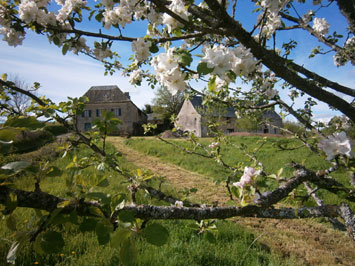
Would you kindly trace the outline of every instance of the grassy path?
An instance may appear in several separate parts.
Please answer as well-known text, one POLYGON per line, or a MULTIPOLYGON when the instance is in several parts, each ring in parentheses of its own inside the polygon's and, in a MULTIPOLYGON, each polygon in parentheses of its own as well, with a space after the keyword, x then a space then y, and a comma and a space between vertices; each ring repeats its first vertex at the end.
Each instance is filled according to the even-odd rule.
MULTIPOLYGON (((272 248, 272 250, 285 256, 295 256, 301 265, 354 265, 355 259, 355 245, 345 233, 333 230, 328 224, 321 224, 314 220, 284 220, 241 218, 235 218, 236 223, 241 224, 247 227, 257 235, 261 235, 260 241, 272 248)), ((217 186, 209 179, 204 176, 186 170, 180 167, 164 162, 157 158, 143 154, 123 144, 125 139, 117 137, 112 137, 108 139, 123 155, 129 161, 141 168, 151 170, 154 174, 165 177, 172 184, 179 189, 196 187, 200 190, 191 198, 200 202, 216 202, 223 203, 228 200, 223 185, 217 186)))

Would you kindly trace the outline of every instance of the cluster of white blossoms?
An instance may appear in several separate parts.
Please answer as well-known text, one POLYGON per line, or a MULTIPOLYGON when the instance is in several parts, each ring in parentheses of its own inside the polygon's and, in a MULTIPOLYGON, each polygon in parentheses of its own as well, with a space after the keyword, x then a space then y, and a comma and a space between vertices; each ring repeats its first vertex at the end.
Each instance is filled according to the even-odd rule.
POLYGON ((213 143, 209 144, 209 148, 212 149, 214 149, 220 146, 220 143, 218 142, 211 142, 213 143))
POLYGON ((183 202, 181 201, 176 201, 174 205, 175 207, 182 208, 183 206, 183 202))
POLYGON ((324 18, 315 18, 313 21, 313 27, 312 25, 313 30, 322 35, 324 35, 328 33, 330 25, 328 23, 324 18))
POLYGON ((351 158, 352 156, 351 152, 352 152, 351 144, 345 132, 342 132, 338 133, 334 133, 333 135, 329 136, 326 138, 321 139, 318 144, 318 148, 325 152, 327 156, 326 160, 331 160, 337 155, 344 155, 351 158))
POLYGON ((204 56, 201 60, 201 62, 205 62, 207 65, 207 67, 214 70, 210 73, 213 75, 217 75, 222 79, 226 79, 226 75, 229 70, 232 70, 237 76, 241 74, 248 78, 250 73, 254 71, 257 63, 252 54, 248 49, 241 45, 237 47, 232 50, 222 45, 215 45, 212 47, 204 47, 203 50, 204 56))
MULTIPOLYGON (((261 7, 265 10, 266 14, 265 16, 266 20, 266 24, 261 24, 259 28, 261 29, 261 35, 267 37, 267 38, 271 37, 274 32, 281 26, 281 17, 279 14, 280 9, 281 10, 282 6, 284 6, 287 1, 271 0, 262 0, 261 3, 261 7)), ((265 14, 260 14, 258 18, 258 23, 260 20, 264 15, 265 14)))
POLYGON ((185 90, 186 86, 185 80, 186 74, 180 70, 179 64, 174 60, 174 51, 177 49, 174 47, 168 49, 165 53, 161 53, 155 57, 151 60, 151 64, 154 68, 156 75, 157 80, 171 92, 174 96, 179 90, 185 90))
POLYGON ((135 51, 135 57, 138 62, 146 60, 150 55, 150 51, 149 50, 152 44, 151 41, 147 40, 144 40, 144 38, 138 38, 137 40, 132 42, 132 49, 134 53, 135 51))
POLYGON ((237 76, 241 74, 242 75, 247 78, 250 78, 250 73, 251 73, 256 70, 257 66, 257 62, 254 57, 252 53, 251 54, 250 49, 246 49, 243 45, 239 45, 239 46, 233 49, 233 56, 231 57, 232 63, 232 70, 237 76))
POLYGON ((87 1, 79 0, 56 0, 56 2, 57 4, 62 6, 57 15, 56 18, 59 22, 63 23, 70 15, 75 9, 80 9, 84 7, 88 2, 87 1))
POLYGON ((18 45, 22 45, 22 41, 23 41, 25 37, 25 33, 24 32, 16 31, 15 29, 8 27, 1 27, 0 30, 0 34, 4 36, 3 39, 3 40, 7 42, 9 46, 13 46, 15 47, 18 45))
POLYGON ((143 16, 147 14, 148 7, 149 7, 146 1, 134 0, 123 0, 119 1, 119 5, 115 6, 118 1, 110 1, 106 0, 102 2, 106 8, 103 14, 104 18, 103 16, 104 27, 108 29, 113 25, 121 25, 123 28, 127 24, 131 23, 133 15, 137 20, 143 16))
POLYGON ((202 63, 207 63, 207 67, 214 70, 210 74, 217 75, 223 79, 227 73, 228 71, 232 69, 232 54, 231 50, 226 47, 223 45, 214 45, 212 48, 207 46, 206 45, 203 49, 204 56, 201 60, 202 63))
POLYGON ((19 15, 20 19, 24 21, 26 23, 36 22, 41 25, 43 26, 50 25, 56 25, 56 17, 54 13, 52 12, 48 12, 48 13, 42 8, 45 7, 48 3, 48 1, 23 0, 22 0, 19 6, 19 15))
POLYGON ((256 170, 255 168, 251 167, 245 167, 244 172, 240 180, 241 181, 236 182, 232 184, 234 186, 243 188, 245 186, 251 183, 253 179, 254 178, 259 175, 261 174, 261 170, 256 170))
POLYGON ((75 54, 77 54, 81 51, 86 51, 84 52, 88 53, 92 50, 86 45, 86 39, 82 37, 80 37, 76 42, 72 42, 71 45, 72 46, 68 49, 71 51, 75 54))
MULTIPOLYGON (((172 0, 168 8, 173 12, 178 15, 183 19, 188 20, 188 14, 187 10, 185 6, 184 0, 172 0)), ((166 13, 164 13, 162 23, 166 25, 168 29, 168 32, 171 33, 173 29, 175 29, 182 26, 182 24, 166 13)))
POLYGON ((130 78, 129 81, 132 85, 136 85, 140 83, 142 80, 142 73, 141 69, 137 69, 135 70, 130 74, 130 78))
POLYGON ((263 79, 262 83, 261 88, 263 92, 269 99, 273 99, 277 94, 278 96, 278 91, 274 89, 274 86, 277 81, 277 80, 274 73, 266 73, 266 77, 263 79))
POLYGON ((110 48, 96 42, 95 45, 95 49, 93 51, 94 56, 99 60, 101 61, 105 59, 106 58, 112 58, 113 54, 110 48))

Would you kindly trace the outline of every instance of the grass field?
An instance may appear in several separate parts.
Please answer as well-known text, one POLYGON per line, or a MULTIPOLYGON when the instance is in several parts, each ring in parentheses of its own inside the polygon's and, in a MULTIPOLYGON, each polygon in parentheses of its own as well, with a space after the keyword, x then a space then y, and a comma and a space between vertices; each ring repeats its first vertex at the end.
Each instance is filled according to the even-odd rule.
MULTIPOLYGON (((158 139, 150 138, 131 138, 125 141, 125 144, 145 154, 157 157, 164 161, 174 164, 191 171, 205 175, 215 181, 222 182, 233 172, 222 166, 213 160, 196 155, 191 155, 177 149, 173 146, 165 143, 158 139)), ((292 161, 300 164, 304 163, 306 167, 315 171, 325 169, 331 165, 328 162, 305 147, 292 151, 287 150, 281 151, 277 145, 280 141, 284 144, 286 143, 290 146, 298 146, 302 143, 298 141, 285 138, 268 138, 262 149, 258 150, 255 156, 264 164, 266 173, 273 174, 283 167, 283 176, 288 177, 292 176, 294 169, 289 165, 292 161)), ((250 162, 249 158, 245 156, 245 153, 231 145, 221 145, 221 151, 222 157, 225 162, 232 166, 236 166, 241 162, 250 162)), ((227 139, 235 145, 246 145, 249 153, 251 153, 260 146, 261 137, 255 136, 234 136, 227 139)), ((324 197, 325 203, 334 204, 344 200, 335 195, 322 190, 318 192, 324 197)), ((349 179, 347 173, 341 169, 331 175, 345 185, 349 185, 349 179)), ((193 149, 192 144, 186 141, 180 140, 172 140, 172 142, 179 145, 185 149, 193 149)), ((202 144, 207 145, 214 140, 206 138, 200 140, 202 144)), ((196 151, 203 153, 203 149, 197 149, 196 151)), ((314 204, 310 199, 309 201, 310 205, 314 204)), ((304 191, 303 196, 307 192, 304 191)), ((274 185, 277 185, 275 181, 274 185)))
MULTIPOLYGON (((192 221, 163 221, 162 224, 168 229, 170 237, 165 246, 157 247, 148 243, 139 235, 135 236, 138 254, 138 265, 273 265, 297 265, 297 260, 292 257, 281 258, 270 251, 268 247, 254 241, 257 236, 252 234, 239 226, 227 221, 218 223, 218 232, 214 233, 217 240, 217 244, 210 243, 204 234, 199 235, 190 227, 195 223, 192 221)), ((63 237, 66 244, 60 253, 52 254, 37 254, 34 250, 33 243, 26 243, 18 250, 16 265, 84 265, 120 265, 117 249, 110 244, 101 246, 98 242, 95 233, 91 232, 81 233, 77 226, 66 222, 52 226, 51 230, 64 232, 63 237)), ((17 233, 32 230, 38 221, 36 214, 33 210, 17 208, 12 215, 16 225, 17 233)), ((6 256, 15 235, 5 224, 8 217, 4 216, 0 223, 0 265, 6 265, 6 256)), ((65 197, 66 193, 65 187, 67 176, 65 173, 58 177, 48 177, 43 179, 41 183, 41 189, 46 192, 65 197)), ((96 190, 114 194, 125 191, 127 185, 122 177, 108 170, 104 174, 109 177, 110 185, 96 190)), ((14 185, 19 189, 34 190, 34 180, 32 175, 18 176, 14 185)), ((63 159, 59 158, 53 161, 52 164, 64 169, 69 162, 69 156, 63 159)), ((88 155, 89 151, 82 147, 75 153, 79 157, 88 155)), ((166 183, 162 189, 174 195, 178 193, 166 183)), ((121 157, 120 163, 129 169, 134 169, 134 166, 121 157)), ((84 174, 84 180, 92 175, 94 169, 85 169, 84 174)), ((138 197, 139 202, 147 202, 143 197, 138 197)), ((79 226, 82 220, 79 216, 78 221, 79 226)), ((4 163, 7 158, 1 158, 4 163)))

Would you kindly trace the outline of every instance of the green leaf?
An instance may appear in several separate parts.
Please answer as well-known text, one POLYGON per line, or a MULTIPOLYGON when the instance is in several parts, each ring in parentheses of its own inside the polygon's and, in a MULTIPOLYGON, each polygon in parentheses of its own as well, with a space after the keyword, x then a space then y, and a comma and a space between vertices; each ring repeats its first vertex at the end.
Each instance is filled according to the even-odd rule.
POLYGON ((95 17, 95 19, 99 22, 101 22, 104 17, 101 11, 100 13, 98 13, 95 17))
POLYGON ((149 50, 151 53, 155 53, 159 51, 159 49, 157 45, 156 44, 152 44, 149 49, 149 50))
POLYGON ((94 207, 93 206, 89 207, 89 209, 90 213, 99 217, 104 217, 104 215, 101 210, 97 207, 94 207))
POLYGON ((1 141, 0 139, 0 153, 5 154, 9 153, 13 143, 13 141, 5 142, 7 141, 1 141))
POLYGON ((166 228, 165 228, 161 225, 156 223, 152 223, 154 224, 151 224, 144 229, 144 235, 147 240, 148 243, 158 246, 162 246, 163 245, 167 242, 169 235, 169 233, 166 228))
POLYGON ((54 231, 48 231, 42 235, 40 246, 43 251, 47 253, 59 253, 63 248, 65 244, 65 243, 62 237, 62 234, 58 232, 54 231))
POLYGON ((126 194, 122 193, 121 193, 119 194, 118 194, 112 197, 111 202, 111 209, 112 211, 116 210, 121 209, 124 207, 125 201, 127 197, 126 194))
POLYGON ((65 55, 66 55, 67 51, 68 51, 70 47, 71 46, 67 43, 63 45, 62 50, 62 54, 65 55))
POLYGON ((16 231, 16 226, 17 222, 15 216, 13 215, 9 215, 6 220, 6 224, 8 228, 12 231, 16 231))
POLYGON ((101 192, 90 192, 86 194, 86 197, 90 199, 95 199, 99 200, 104 204, 109 204, 111 200, 110 196, 108 194, 101 192))
POLYGON ((174 54, 174 59, 180 64, 184 66, 190 66, 190 65, 193 60, 191 55, 188 51, 184 50, 177 50, 174 54))
POLYGON ((68 200, 60 202, 57 204, 57 208, 64 208, 70 204, 70 201, 68 200))
POLYGON ((19 172, 23 170, 28 167, 31 163, 26 161, 15 161, 17 162, 12 162, 5 165, 1 167, 2 169, 6 170, 10 170, 14 172, 19 172))
POLYGON ((107 178, 103 177, 101 177, 101 178, 98 182, 97 186, 101 187, 105 187, 109 186, 109 182, 107 178))
POLYGON ((124 228, 118 228, 114 233, 111 238, 111 246, 118 249, 124 242, 124 241, 128 240, 132 233, 132 231, 128 229, 124 228))
POLYGON ((213 68, 208 68, 207 63, 205 62, 200 63, 197 67, 197 71, 199 75, 206 75, 212 72, 213 70, 213 68))
POLYGON ((124 265, 130 266, 131 265, 135 265, 137 261, 137 251, 136 246, 134 240, 130 239, 125 240, 120 250, 119 256, 120 260, 123 264, 124 265))
POLYGON ((46 175, 47 173, 47 176, 51 177, 55 177, 63 175, 62 174, 62 172, 60 168, 53 166, 47 171, 46 175))
POLYGON ((98 221, 95 219, 91 218, 84 218, 83 222, 80 224, 79 229, 82 232, 93 231, 97 228, 96 227, 98 221))
POLYGON ((124 210, 124 211, 119 212, 119 220, 121 220, 123 222, 134 222, 135 220, 135 216, 134 212, 128 210, 124 210))
POLYGON ((110 240, 110 234, 112 230, 112 228, 109 224, 102 222, 98 222, 100 223, 97 223, 95 230, 97 237, 99 245, 103 245, 107 244, 110 240))

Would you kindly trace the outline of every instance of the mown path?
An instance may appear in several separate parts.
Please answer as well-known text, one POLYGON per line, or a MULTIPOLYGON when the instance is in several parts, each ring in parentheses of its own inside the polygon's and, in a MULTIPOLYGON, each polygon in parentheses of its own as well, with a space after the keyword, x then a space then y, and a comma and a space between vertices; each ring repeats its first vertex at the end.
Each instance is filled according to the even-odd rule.
MULTIPOLYGON (((256 234, 260 236, 259 241, 269 246, 275 252, 280 253, 284 256, 294 256, 301 265, 355 265, 355 245, 344 232, 336 231, 331 228, 327 225, 319 223, 313 220, 284 220, 264 219, 242 218, 234 218, 234 221, 247 227, 256 234)), ((175 165, 164 162, 157 158, 143 154, 131 148, 124 144, 124 138, 116 137, 110 137, 109 140, 123 155, 127 160, 133 163, 138 167, 144 169, 148 169, 158 176, 163 176, 174 186, 179 189, 190 188, 196 187, 199 191, 190 198, 196 201, 210 203, 218 201, 220 205, 229 200, 222 185, 217 186, 210 180, 206 177, 196 173, 191 172, 175 165)))

